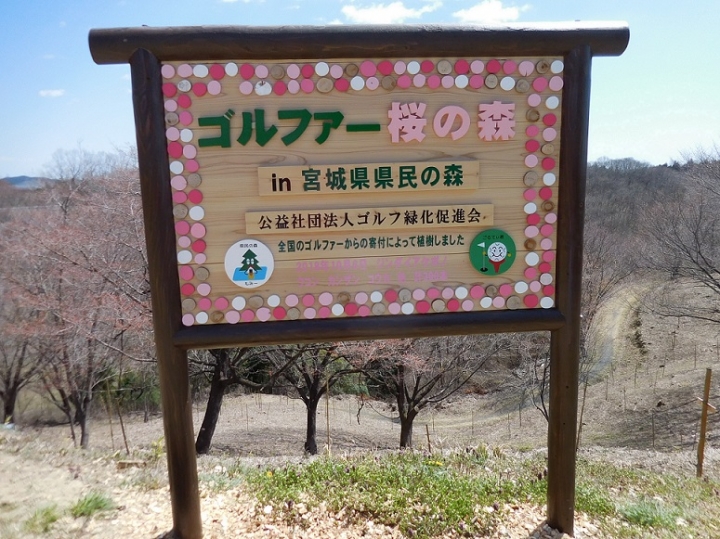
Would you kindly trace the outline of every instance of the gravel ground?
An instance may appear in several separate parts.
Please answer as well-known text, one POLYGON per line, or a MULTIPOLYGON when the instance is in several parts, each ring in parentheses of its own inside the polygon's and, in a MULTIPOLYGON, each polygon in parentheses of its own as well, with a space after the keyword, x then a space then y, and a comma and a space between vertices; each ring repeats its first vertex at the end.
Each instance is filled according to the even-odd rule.
MULTIPOLYGON (((673 319, 661 319, 643 310, 641 330, 646 350, 642 358, 629 333, 615 330, 628 325, 638 304, 620 295, 610 302, 598 323, 612 340, 606 369, 586 390, 580 458, 694 476, 699 410, 696 399, 701 394, 706 366, 712 366, 720 356, 715 328, 673 319)), ((125 417, 125 440, 116 418, 111 425, 105 417, 95 417, 91 426, 91 452, 74 450, 67 426, 14 431, 0 428, 0 539, 28 538, 22 524, 38 508, 56 505, 62 514, 78 499, 92 490, 107 494, 116 505, 113 510, 88 520, 63 516, 44 537, 71 538, 160 537, 173 527, 164 458, 156 449, 163 436, 162 420, 158 415, 145 424, 140 417, 125 417), (117 467, 120 458, 147 462, 144 466, 117 467), (133 454, 125 458, 125 442, 133 454)), ((483 396, 467 395, 443 405, 442 409, 421 414, 415 425, 415 447, 438 450, 485 445, 509 452, 544 447, 547 437, 547 423, 529 402, 519 408, 516 391, 483 396)), ((302 460, 305 414, 302 403, 278 396, 234 396, 226 397, 210 455, 198 459, 199 473, 210 474, 229 459, 242 459, 246 465, 273 464, 302 460)), ((348 523, 347 515, 334 515, 320 509, 305 512, 293 526, 278 521, 274 507, 260 507, 243 488, 216 489, 201 481, 203 528, 207 538, 241 537, 308 538, 402 537, 398 530, 368 522, 348 523)), ((360 410, 356 398, 334 398, 319 410, 317 444, 327 449, 327 417, 330 424, 329 442, 333 454, 396 449, 400 437, 396 413, 380 403, 368 403, 360 410)), ((553 538, 561 536, 544 525, 545 508, 528 505, 500 507, 502 521, 492 538, 553 538)), ((715 447, 720 436, 720 414, 711 414, 704 468, 708 477, 720 479, 720 451, 715 447)), ((577 538, 604 537, 593 521, 579 513, 575 528, 577 538)), ((713 378, 711 398, 720 394, 720 375, 713 378)), ((194 416, 196 432, 202 419, 202 402, 194 416)))
MULTIPOLYGON (((116 504, 114 509, 90 519, 75 519, 65 514, 44 537, 105 539, 121 537, 161 538, 173 527, 164 458, 155 459, 152 448, 137 449, 133 460, 124 461, 120 451, 92 450, 88 452, 73 449, 59 428, 21 431, 0 430, 0 538, 17 539, 29 537, 22 525, 35 509, 55 504, 62 513, 82 496, 92 491, 103 492, 116 504)), ((351 522, 346 514, 333 514, 321 508, 310 510, 298 506, 298 521, 290 524, 277 520, 275 507, 261 505, 242 487, 223 489, 201 479, 201 507, 205 538, 316 538, 351 539, 363 537, 401 538, 405 537, 396 529, 368 521, 351 522)), ((582 450, 580 458, 649 469, 687 473, 693 461, 690 453, 667 453, 594 447, 582 450)), ((555 539, 564 536, 545 525, 545 508, 527 504, 500 506, 501 524, 490 538, 555 539)), ((220 452, 199 458, 198 467, 200 475, 216 474, 236 458, 220 452)), ((582 514, 577 514, 574 534, 579 539, 607 537, 598 530, 597 523, 582 514)), ((245 466, 272 465, 303 460, 298 455, 287 457, 240 457, 245 466)), ((720 454, 711 448, 706 456, 706 468, 717 471, 720 454)), ((129 434, 134 433, 134 422, 125 425, 129 434)))
MULTIPOLYGON (((63 516, 44 537, 63 538, 161 538, 173 527, 164 459, 153 460, 150 450, 138 450, 137 460, 118 463, 118 452, 112 453, 96 450, 85 452, 67 447, 67 443, 53 443, 46 429, 42 432, 0 430, 0 536, 4 539, 18 539, 30 536, 22 525, 35 509, 55 505, 63 516), (114 509, 87 519, 75 519, 67 514, 67 509, 82 496, 92 491, 101 492, 113 500, 114 509)), ((298 506, 298 521, 290 524, 277 520, 274 507, 259 505, 243 487, 221 489, 201 480, 201 502, 204 538, 316 538, 351 539, 363 537, 404 538, 397 529, 367 521, 353 522, 344 514, 333 514, 321 507, 311 510, 298 506)), ((555 539, 563 536, 545 525, 545 508, 527 504, 512 506, 506 505, 499 508, 501 523, 491 538, 555 539)), ((229 458, 225 455, 213 455, 199 458, 198 467, 201 475, 220 471, 229 458)), ((577 515, 576 538, 601 537, 594 523, 583 515, 577 515)), ((299 460, 299 457, 249 457, 244 459, 244 465, 271 464, 299 460)))

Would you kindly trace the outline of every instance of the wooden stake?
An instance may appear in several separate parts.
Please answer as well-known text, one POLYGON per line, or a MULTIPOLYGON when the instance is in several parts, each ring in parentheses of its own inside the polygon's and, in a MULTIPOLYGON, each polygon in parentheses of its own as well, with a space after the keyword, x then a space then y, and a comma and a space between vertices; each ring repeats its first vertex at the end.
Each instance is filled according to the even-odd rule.
POLYGON ((522 408, 523 404, 522 399, 519 404, 518 410, 519 418, 519 428, 522 429, 522 408))
POLYGON ((623 411, 625 411, 627 410, 626 393, 626 389, 627 388, 623 387, 623 411))
POLYGON ((471 435, 474 436, 474 410, 472 410, 471 413, 471 435))
POLYGON ((431 439, 430 436, 429 427, 427 423, 425 424, 426 430, 426 434, 428 445, 428 452, 431 453, 432 453, 431 439))
POLYGON ((127 455, 131 457, 131 450, 129 449, 129 445, 127 437, 121 410, 118 402, 116 402, 117 411, 121 428, 122 435, 127 455))
POLYGON ((110 400, 110 394, 109 387, 106 386, 106 398, 105 405, 108 416, 110 432, 111 440, 112 451, 115 451, 114 443, 114 439, 112 417, 112 410, 110 400))
POLYGON ((328 455, 332 454, 331 453, 330 442, 330 427, 329 404, 329 400, 330 396, 329 387, 329 380, 326 380, 326 421, 327 443, 327 447, 328 455))
POLYGON ((698 478, 702 477, 704 457, 704 453, 707 425, 708 407, 712 370, 707 367, 706 372, 703 399, 703 404, 700 428, 700 437, 698 445, 697 464, 697 470, 696 475, 698 478))
POLYGON ((584 383, 582 403, 580 408, 579 421, 576 442, 575 451, 577 452, 580 446, 581 436, 583 421, 584 411, 586 399, 586 395, 588 384, 588 378, 586 378, 584 383))
POLYGON ((654 450, 655 448, 655 413, 653 409, 651 412, 651 418, 652 438, 652 446, 654 450))
MULTIPOLYGON (((124 426, 124 423, 119 402, 116 400, 115 402, 120 424, 123 439, 126 450, 127 455, 131 457, 131 451, 130 451, 126 433, 124 426)), ((118 375, 118 382, 120 382, 122 375, 122 369, 118 375)))

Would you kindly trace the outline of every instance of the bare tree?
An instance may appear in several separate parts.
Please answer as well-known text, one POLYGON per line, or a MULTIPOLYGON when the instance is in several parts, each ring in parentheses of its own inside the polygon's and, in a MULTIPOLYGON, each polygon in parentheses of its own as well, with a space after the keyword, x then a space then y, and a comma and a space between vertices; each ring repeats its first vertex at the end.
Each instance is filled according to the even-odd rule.
MULTIPOLYGON (((13 423, 17 422, 16 411, 16 403, 21 390, 31 383, 35 381, 44 365, 43 356, 38 354, 36 346, 33 342, 33 337, 24 324, 13 324, 13 321, 4 316, 0 322, 0 401, 2 401, 3 410, 2 421, 13 423)), ((7 299, 2 309, 7 308, 7 299)))
POLYGON ((40 374, 49 397, 69 419, 73 436, 75 423, 81 425, 80 446, 87 447, 89 443, 88 419, 96 387, 114 375, 125 357, 145 357, 150 332, 146 261, 143 244, 136 170, 132 167, 110 168, 97 175, 97 166, 86 170, 71 166, 65 178, 65 163, 59 162, 57 167, 59 179, 43 192, 50 205, 30 208, 13 217, 13 225, 8 233, 10 260, 21 262, 8 280, 19 292, 23 307, 35 315, 37 348, 47 364, 40 374))
MULTIPOLYGON (((255 391, 262 391, 272 386, 287 367, 280 361, 277 366, 274 361, 278 354, 276 347, 264 346, 266 347, 247 347, 228 349, 217 349, 193 351, 189 358, 193 376, 201 376, 208 380, 210 387, 206 408, 201 427, 197 436, 195 446, 197 454, 205 454, 209 452, 225 394, 231 387, 239 385, 255 391)), ((296 356, 288 353, 286 361, 291 363, 296 356)))
POLYGON ((317 426, 316 421, 318 404, 333 386, 345 376, 360 372, 350 364, 342 353, 338 344, 320 343, 319 344, 278 346, 268 357, 274 367, 273 376, 282 378, 297 397, 301 399, 306 408, 306 436, 303 449, 308 453, 314 456, 318 451, 316 438, 317 426))
POLYGON ((440 403, 458 392, 498 351, 506 346, 505 337, 488 335, 375 341, 346 345, 346 351, 354 366, 361 370, 380 394, 393 398, 397 407, 401 427, 400 438, 400 448, 412 447, 413 422, 422 410, 440 403))
POLYGON ((681 168, 685 182, 685 191, 681 197, 657 200, 655 205, 647 210, 643 228, 646 239, 643 252, 647 267, 666 279, 662 293, 654 294, 651 307, 666 315, 684 317, 715 323, 720 323, 720 263, 720 170, 720 158, 716 155, 701 154, 696 161, 689 162, 681 168), (671 292, 679 285, 685 285, 707 295, 706 302, 678 302, 671 292))

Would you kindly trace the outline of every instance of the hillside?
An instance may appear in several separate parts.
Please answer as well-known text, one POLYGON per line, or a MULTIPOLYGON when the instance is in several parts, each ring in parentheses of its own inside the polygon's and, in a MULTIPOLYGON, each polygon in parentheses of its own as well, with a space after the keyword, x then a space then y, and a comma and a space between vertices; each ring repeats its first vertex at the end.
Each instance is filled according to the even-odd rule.
MULTIPOLYGON (((697 429, 700 410, 694 398, 701 394, 706 366, 717 364, 716 329, 712 326, 679 322, 654 315, 643 300, 651 283, 622 289, 605 303, 598 318, 600 361, 585 391, 581 449, 579 453, 579 489, 584 489, 587 474, 607 473, 591 480, 617 482, 613 474, 635 478, 629 490, 650 488, 643 481, 669 485, 682 484, 685 491, 694 483, 697 429)), ((117 462, 128 459, 117 418, 111 423, 100 413, 93 422, 93 452, 86 453, 72 448, 65 426, 30 428, 22 432, 0 431, 0 469, 13 470, 13 481, 0 490, 0 528, 11 538, 9 522, 26 520, 33 509, 52 502, 62 507, 92 489, 106 493, 118 507, 109 514, 80 522, 64 516, 55 527, 57 537, 75 537, 79 533, 94 537, 155 536, 171 527, 160 416, 144 423, 140 416, 125 418, 124 428, 133 463, 128 469, 117 462), (17 487, 24 485, 29 506, 19 505, 17 487)), ((199 460, 205 528, 210 537, 229 537, 239 529, 248 537, 294 537, 293 527, 286 522, 287 513, 278 508, 268 511, 228 469, 268 466, 273 470, 291 463, 312 463, 302 456, 305 411, 301 402, 281 396, 239 394, 225 399, 211 454, 199 460)), ((441 462, 450 458, 458 448, 488 448, 487 470, 501 465, 509 475, 520 474, 527 459, 543 467, 546 421, 529 403, 519 409, 517 396, 508 391, 462 397, 418 418, 415 429, 415 447, 441 462)), ((361 410, 355 397, 335 397, 321 407, 317 440, 327 448, 326 410, 329 414, 331 453, 337 456, 362 455, 369 451, 380 456, 395 453, 399 431, 396 414, 384 403, 366 402, 361 410)), ((680 498, 668 501, 662 495, 658 498, 675 506, 668 532, 631 526, 622 537, 672 537, 691 521, 696 528, 696 537, 711 537, 720 512, 720 499, 700 498, 709 521, 697 519, 680 498)), ((501 508, 499 526, 491 537, 556 537, 542 526, 544 509, 533 502, 501 508)), ((315 537, 337 537, 338 528, 348 537, 402 537, 394 527, 360 521, 340 523, 330 511, 309 509, 304 520, 312 523, 315 537)), ((576 528, 578 538, 617 537, 612 531, 628 525, 625 521, 582 512, 582 494, 576 528)), ((720 451, 716 446, 720 436, 718 414, 711 416, 704 471, 710 488, 720 488, 720 451)), ((717 404, 720 384, 716 375, 710 392, 717 404)), ((196 430, 202 417, 202 402, 198 402, 196 430)), ((618 496, 601 489, 596 496, 618 496)))
POLYGON ((1 178, 0 181, 3 181, 18 189, 40 189, 47 186, 48 182, 53 181, 43 177, 32 177, 23 175, 19 176, 1 178))

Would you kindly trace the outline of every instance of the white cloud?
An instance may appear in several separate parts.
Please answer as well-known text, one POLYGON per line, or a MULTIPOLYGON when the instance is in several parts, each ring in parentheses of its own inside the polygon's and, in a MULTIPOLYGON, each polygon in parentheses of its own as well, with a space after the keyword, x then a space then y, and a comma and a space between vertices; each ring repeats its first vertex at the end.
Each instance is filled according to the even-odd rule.
POLYGON ((486 24, 491 24, 504 23, 516 21, 519 17, 521 12, 528 10, 531 7, 527 4, 520 7, 508 6, 504 6, 502 0, 483 0, 483 1, 469 8, 455 12, 452 15, 457 18, 463 23, 486 24))
POLYGON ((44 90, 40 90, 39 93, 40 97, 45 97, 54 98, 63 96, 65 94, 65 90, 63 89, 48 89, 44 90))
POLYGON ((397 1, 387 4, 373 4, 367 7, 357 7, 353 5, 347 5, 342 8, 342 12, 352 23, 385 24, 390 24, 401 23, 408 19, 417 19, 426 13, 430 13, 442 6, 442 1, 434 1, 418 9, 406 7, 402 1, 397 1))
POLYGON ((42 58, 46 60, 52 60, 56 58, 55 54, 44 54, 42 58))

